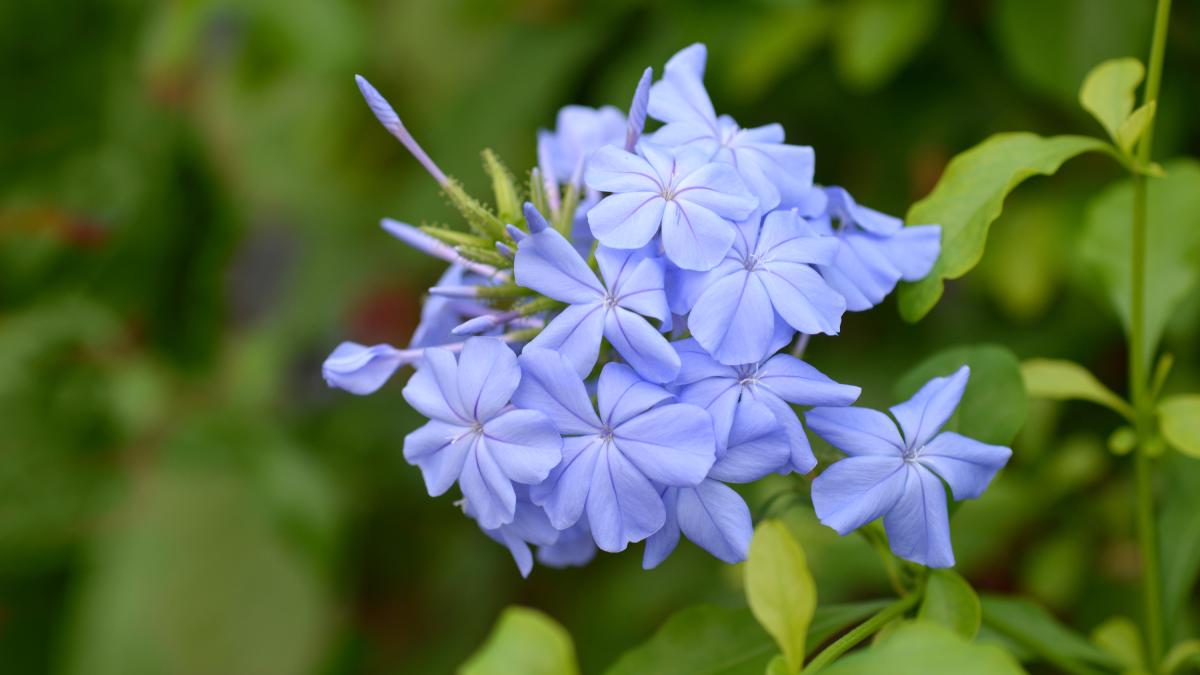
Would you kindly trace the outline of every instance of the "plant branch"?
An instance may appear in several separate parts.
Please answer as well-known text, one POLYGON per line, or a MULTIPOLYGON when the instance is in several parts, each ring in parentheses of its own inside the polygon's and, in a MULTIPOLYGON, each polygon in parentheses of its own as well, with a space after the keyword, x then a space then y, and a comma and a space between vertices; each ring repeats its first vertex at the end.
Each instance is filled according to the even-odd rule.
POLYGON ((914 607, 923 595, 923 590, 902 597, 850 631, 821 651, 802 671, 804 675, 815 673, 864 640, 877 632, 894 619, 901 616, 914 607))

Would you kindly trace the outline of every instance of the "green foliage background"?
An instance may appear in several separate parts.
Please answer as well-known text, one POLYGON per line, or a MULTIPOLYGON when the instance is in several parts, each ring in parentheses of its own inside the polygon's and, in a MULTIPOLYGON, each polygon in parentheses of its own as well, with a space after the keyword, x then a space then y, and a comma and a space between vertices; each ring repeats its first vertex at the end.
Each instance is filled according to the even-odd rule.
MULTIPOLYGON (((599 672, 685 605, 740 603, 742 574, 687 545, 657 571, 640 571, 640 549, 566 572, 539 568, 523 582, 508 556, 444 498, 431 500, 399 451, 417 421, 394 383, 368 399, 325 389, 319 362, 342 339, 404 343, 414 326, 422 291, 441 271, 379 230, 379 217, 434 223, 453 217, 427 175, 377 124, 360 100, 351 75, 362 72, 386 94, 442 169, 484 194, 478 151, 491 146, 517 170, 534 162, 534 134, 566 103, 626 105, 640 71, 696 40, 710 45, 709 85, 718 108, 748 125, 782 121, 792 142, 816 147, 818 181, 845 186, 864 203, 897 215, 930 191, 948 158, 997 131, 1102 133, 1074 101, 1084 74, 1105 57, 1146 55, 1153 6, 1148 0, 760 0, 753 2, 505 0, 216 0, 48 2, 0 2, 0 496, 0 670, 7 673, 138 674, 436 673, 462 664, 508 603, 539 607, 570 629, 584 672, 599 672)), ((982 342, 1006 345, 1021 357, 1071 358, 1118 392, 1126 389, 1121 325, 1076 246, 1090 195, 1121 172, 1110 160, 1085 156, 1049 179, 1034 179, 1007 201, 979 270, 948 284, 943 302, 919 325, 900 321, 893 298, 871 313, 847 315, 841 337, 814 339, 807 358, 837 380, 863 385, 865 405, 889 405, 899 376, 942 348, 982 342)), ((1028 593, 1081 630, 1138 607, 1128 460, 1106 449, 1112 413, 1081 403, 1034 401, 1009 468, 983 499, 964 505, 953 520, 959 571, 982 591, 1028 593)), ((1171 455, 1162 486, 1167 600, 1176 636, 1200 622, 1194 579, 1200 559, 1200 462, 1171 455)), ((1156 156, 1200 155, 1200 9, 1179 2, 1172 20, 1156 140, 1156 156)), ((823 604, 885 595, 887 582, 865 540, 839 538, 796 505, 784 517, 805 547, 823 604)), ((1200 390, 1200 294, 1194 293, 1165 323, 1164 348, 1177 358, 1169 390, 1200 390)), ((766 481, 745 490, 752 508, 804 479, 766 481)))

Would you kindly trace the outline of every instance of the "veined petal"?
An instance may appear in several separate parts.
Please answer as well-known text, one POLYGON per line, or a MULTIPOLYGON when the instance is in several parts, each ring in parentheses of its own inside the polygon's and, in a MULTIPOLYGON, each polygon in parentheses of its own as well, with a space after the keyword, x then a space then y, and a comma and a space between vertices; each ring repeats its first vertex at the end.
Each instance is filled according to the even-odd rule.
POLYGON ((449 423, 468 425, 473 421, 468 411, 463 404, 458 390, 457 363, 454 356, 450 351, 440 348, 427 348, 424 353, 424 364, 409 380, 402 392, 405 399, 410 405, 424 416, 449 423))
POLYGON ((521 373, 516 356, 508 345, 498 338, 484 337, 473 337, 466 340, 459 358, 458 379, 458 388, 464 404, 473 420, 486 421, 508 404, 521 379, 521 373))
POLYGON ((815 468, 817 463, 805 430, 795 410, 786 402, 768 388, 756 387, 750 390, 754 399, 766 405, 786 431, 790 450, 790 464, 781 468, 780 473, 786 473, 790 470, 802 474, 807 474, 815 468))
POLYGON ((592 154, 588 162, 584 178, 588 187, 601 192, 619 193, 636 192, 661 192, 661 184, 650 164, 642 157, 612 145, 602 147, 592 154))
POLYGON ((541 411, 547 415, 560 433, 568 435, 583 435, 596 433, 600 427, 600 421, 593 408, 585 386, 570 360, 557 351, 531 346, 527 346, 518 360, 523 372, 521 383, 513 397, 513 403, 521 408, 541 411))
POLYGON ((844 188, 837 186, 830 186, 825 189, 828 200, 828 210, 831 215, 846 224, 857 226, 868 232, 879 235, 892 235, 903 227, 903 223, 900 219, 887 215, 866 207, 859 206, 844 188))
POLYGON ((727 448, 721 454, 709 473, 710 478, 729 483, 747 483, 755 481, 788 465, 790 461, 789 439, 785 429, 777 420, 773 412, 764 404, 745 396, 737 406, 728 440, 727 448))
POLYGON ((805 420, 812 431, 835 447, 852 456, 873 455, 900 458, 905 446, 894 422, 884 413, 862 407, 817 407, 805 413, 805 420))
POLYGON ((625 364, 609 363, 604 366, 598 379, 597 390, 597 402, 601 417, 607 426, 615 427, 657 405, 672 398, 672 394, 660 386, 645 381, 631 368, 625 364))
POLYGON ((906 465, 904 486, 901 497, 890 512, 884 516, 884 525, 892 551, 901 558, 933 568, 953 567, 954 555, 951 543, 945 490, 940 480, 929 471, 918 466, 906 465))
POLYGON ((777 354, 768 360, 760 367, 756 378, 761 386, 768 387, 786 401, 799 405, 828 406, 848 406, 856 400, 862 391, 859 387, 837 383, 809 364, 788 354, 777 354))
POLYGON ((827 264, 833 262, 839 247, 836 238, 814 236, 799 217, 793 211, 777 211, 769 214, 764 218, 761 232, 758 238, 756 253, 761 257, 792 263, 809 264, 827 264))
POLYGON ((698 484, 708 473, 715 460, 715 443, 711 419, 705 411, 695 406, 684 404, 670 404, 653 409, 616 427, 613 432, 615 446, 647 477, 665 486, 689 486, 698 484))
POLYGON ((813 480, 811 494, 816 513, 820 521, 843 536, 889 512, 904 495, 907 464, 899 457, 859 456, 846 458, 833 464, 813 480))
POLYGON ((586 505, 588 522, 597 545, 600 549, 610 552, 623 551, 629 543, 641 541, 661 528, 665 521, 665 509, 659 493, 645 476, 619 451, 609 444, 600 453, 594 469, 586 505))
POLYGON ((955 500, 979 498, 995 475, 1010 459, 1013 451, 1006 447, 986 444, 953 432, 943 432, 932 439, 917 455, 918 462, 935 473, 950 486, 955 500))
POLYGON ((773 178, 776 174, 765 169, 763 164, 770 166, 769 161, 762 155, 744 148, 725 148, 718 154, 718 159, 733 165, 750 193, 756 198, 759 209, 768 212, 774 209, 780 204, 781 198, 780 192, 773 178))
POLYGON ((662 259, 646 257, 638 261, 632 271, 622 277, 619 290, 614 291, 619 306, 647 317, 653 318, 663 323, 669 323, 671 316, 665 291, 665 271, 662 259))
POLYGON ((907 281, 916 281, 922 279, 930 272, 940 253, 941 227, 936 225, 905 226, 885 242, 887 256, 901 273, 901 278, 907 281))
POLYGON ((693 202, 676 199, 667 202, 662 215, 662 233, 664 249, 668 258, 681 268, 700 271, 711 269, 720 263, 732 245, 736 234, 732 224, 707 208, 693 202))
POLYGON ((681 369, 673 384, 678 387, 694 383, 707 378, 725 378, 736 380, 737 372, 734 367, 722 364, 717 361, 693 338, 673 342, 672 346, 680 356, 681 364, 681 369))
POLYGON ((896 274, 871 263, 869 259, 877 258, 872 249, 879 244, 873 235, 858 233, 848 233, 832 239, 840 244, 832 264, 820 266, 821 273, 831 287, 846 299, 848 309, 852 311, 864 311, 880 303, 894 287, 898 278, 896 274))
POLYGON ((506 475, 480 435, 473 435, 474 441, 463 465, 459 481, 459 485, 463 495, 480 525, 485 529, 494 529, 513 520, 516 503, 516 495, 511 481, 506 475))
POLYGON ((694 488, 681 488, 678 497, 677 515, 679 528, 688 539, 724 562, 732 564, 745 560, 753 533, 753 525, 749 509, 740 495, 728 486, 713 480, 706 480, 694 488))
POLYGON ((714 282, 697 300, 688 319, 688 326, 697 342, 718 361, 724 364, 735 365, 757 362, 764 354, 775 330, 774 315, 770 296, 758 273, 751 273, 741 269, 714 282))
POLYGON ((537 553, 537 561, 550 567, 560 568, 585 565, 593 559, 597 549, 585 518, 567 529, 560 532, 557 540, 552 545, 540 547, 537 553))
POLYGON ((665 521, 663 526, 656 532, 646 539, 643 560, 643 569, 649 570, 655 568, 671 554, 677 546, 680 538, 680 530, 676 514, 679 488, 668 487, 663 491, 662 498, 665 509, 665 521))
POLYGON ((322 366, 323 376, 329 386, 339 388, 354 394, 363 395, 372 393, 380 388, 404 362, 404 354, 390 345, 380 344, 368 347, 354 342, 343 342, 328 356, 322 366))
POLYGON ((586 376, 592 369, 598 357, 600 344, 603 335, 606 311, 602 303, 597 302, 590 304, 571 305, 561 311, 527 346, 554 350, 566 357, 571 363, 580 377, 586 376))
POLYGON ((470 435, 470 428, 446 423, 436 420, 432 420, 405 436, 403 454, 406 460, 413 463, 420 459, 444 450, 461 437, 465 435, 470 435))
POLYGON ((780 194, 780 206, 784 208, 794 208, 804 203, 813 185, 815 155, 812 147, 791 145, 781 143, 753 142, 752 133, 758 130, 744 130, 740 141, 734 150, 741 165, 744 156, 749 157, 757 156, 755 163, 772 181, 780 194))
POLYGON ((560 301, 572 304, 579 304, 598 301, 605 293, 603 285, 570 243, 554 229, 548 228, 538 233, 525 237, 518 245, 514 263, 515 280, 518 284, 560 301))
POLYGON ((712 420, 715 440, 719 453, 725 448, 728 441, 738 402, 741 397, 742 388, 735 377, 711 377, 683 386, 678 395, 680 402, 696 406, 708 412, 712 420))
POLYGON ((601 442, 597 436, 567 437, 563 442, 563 460, 550 474, 545 481, 530 488, 530 497, 535 504, 542 506, 554 527, 560 530, 565 530, 578 522, 583 513, 597 461, 601 451, 601 442))
POLYGON ((467 456, 474 442, 476 435, 463 428, 454 428, 435 421, 427 424, 408 435, 405 440, 404 454, 407 462, 420 467, 429 495, 435 497, 445 493, 459 478, 467 456), (452 436, 447 435, 455 431, 459 432, 452 436))
POLYGON ((638 191, 610 194, 588 211, 587 216, 592 235, 605 246, 622 249, 636 249, 646 245, 658 230, 661 224, 666 202, 659 192, 638 191))
POLYGON ((666 124, 654 132, 652 139, 655 144, 670 147, 688 146, 702 151, 709 160, 715 155, 720 146, 720 141, 711 128, 704 124, 698 124, 690 122, 676 122, 666 124))
POLYGON ((724 218, 735 221, 745 218, 751 214, 758 205, 758 200, 749 192, 734 166, 716 162, 703 165, 696 170, 684 176, 675 189, 676 199, 701 206, 724 218))
POLYGON ((771 263, 765 272, 759 273, 770 297, 774 309, 787 323, 800 332, 811 334, 836 334, 840 328, 841 317, 845 310, 845 301, 810 266, 776 261, 771 263))
POLYGON ((697 42, 682 49, 672 56, 665 64, 664 72, 688 74, 698 79, 702 79, 705 71, 707 55, 707 50, 705 44, 697 42))
POLYGON ((487 422, 483 427, 484 444, 506 476, 514 482, 530 485, 542 482, 562 459, 562 438, 549 418, 541 412, 534 410, 511 410, 487 422))
POLYGON ((680 122, 708 127, 717 133, 717 120, 714 108, 703 84, 701 77, 693 72, 691 68, 667 69, 662 80, 652 85, 648 109, 650 116, 667 123, 680 122))
POLYGON ((969 366, 964 365, 951 375, 931 379, 909 400, 891 407, 890 410, 898 422, 908 448, 917 450, 930 441, 955 412, 965 390, 970 374, 969 366))
POLYGON ((667 383, 674 379, 679 369, 679 358, 666 339, 642 317, 621 307, 616 307, 606 313, 603 334, 617 352, 644 378, 656 383, 667 383))

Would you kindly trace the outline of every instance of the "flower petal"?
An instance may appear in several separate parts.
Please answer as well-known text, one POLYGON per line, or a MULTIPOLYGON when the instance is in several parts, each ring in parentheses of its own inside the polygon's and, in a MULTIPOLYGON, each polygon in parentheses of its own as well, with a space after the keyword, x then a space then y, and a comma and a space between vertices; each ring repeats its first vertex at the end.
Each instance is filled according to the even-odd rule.
POLYGON ((743 390, 736 378, 713 377, 682 387, 678 394, 680 402, 696 406, 708 412, 712 420, 715 440, 719 453, 726 447, 738 403, 743 390))
POLYGON ((518 245, 514 263, 515 280, 518 284, 559 301, 574 304, 594 302, 604 296, 606 289, 571 244, 554 229, 550 228, 524 238, 518 245))
POLYGON ((473 420, 486 421, 508 404, 520 381, 521 375, 516 356, 508 345, 498 338, 484 337, 473 337, 466 340, 459 358, 458 379, 458 389, 464 405, 473 420))
POLYGON ((761 258, 770 258, 792 263, 809 264, 828 264, 833 262, 839 247, 838 242, 835 238, 818 236, 810 232, 798 215, 791 211, 777 211, 768 214, 764 219, 755 249, 756 254, 761 258))
MULTIPOLYGON (((651 116, 666 123, 681 122, 703 126, 712 129, 715 135, 717 127, 717 120, 715 111, 701 79, 692 66, 682 66, 666 70, 664 78, 652 86, 648 109, 651 116)), ((690 56, 683 61, 695 63, 690 56)))
POLYGON ((659 192, 638 191, 610 194, 587 212, 587 216, 592 235, 605 246, 621 249, 636 249, 646 245, 658 231, 662 222, 666 202, 659 192))
POLYGON ((816 271, 806 265, 776 261, 769 264, 767 270, 760 274, 776 311, 787 323, 800 332, 811 334, 837 334, 845 307, 845 300, 826 283, 816 271))
POLYGON ((735 168, 728 164, 711 162, 682 177, 675 189, 676 200, 701 206, 721 217, 734 221, 743 219, 750 215, 758 205, 758 201, 748 189, 735 168))
POLYGON ((798 405, 833 406, 848 406, 857 399, 861 392, 860 387, 837 383, 809 364, 788 354, 776 354, 764 363, 758 371, 757 379, 761 386, 766 386, 786 401, 798 405))
POLYGON ((549 567, 560 568, 585 565, 593 559, 597 549, 589 528, 586 519, 582 519, 574 525, 559 533, 558 539, 552 545, 539 547, 537 554, 537 561, 549 567))
POLYGON ((359 395, 365 395, 375 392, 389 379, 404 361, 401 352, 388 344, 379 344, 368 347, 354 342, 347 341, 342 343, 327 357, 322 366, 323 377, 328 385, 359 395))
POLYGON ((698 299, 688 319, 688 326, 697 342, 720 363, 731 365, 755 363, 763 357, 774 333, 774 312, 770 297, 759 273, 750 273, 743 269, 715 281, 698 299))
POLYGON ((736 235, 734 227, 731 223, 710 210, 698 204, 682 200, 672 200, 667 202, 662 215, 662 234, 664 247, 667 257, 681 268, 700 271, 711 269, 720 263, 732 245, 736 235))
POLYGON ((599 354, 600 343, 603 335, 606 311, 600 302, 590 304, 570 305, 564 309, 529 343, 529 347, 550 349, 558 352, 568 359, 580 377, 586 376, 593 369, 599 354))
POLYGON ((665 291, 665 272, 663 259, 644 257, 620 277, 619 287, 614 287, 613 291, 619 306, 647 317, 653 318, 663 323, 669 322, 671 315, 665 291))
POLYGON ((534 410, 511 410, 487 422, 483 428, 484 442, 506 476, 514 482, 530 485, 540 483, 561 460, 562 438, 549 418, 541 412, 534 410))
POLYGON ((812 431, 836 448, 852 456, 873 455, 899 458, 905 446, 894 422, 884 413, 862 407, 817 407, 805 413, 805 420, 812 431))
POLYGON ((449 423, 469 426, 472 420, 462 401, 458 390, 457 363, 455 357, 450 351, 440 348, 428 348, 424 351, 423 364, 409 380, 402 392, 405 399, 412 407, 426 417, 449 423))
POLYGON ((889 512, 904 495, 907 464, 899 457, 859 456, 846 458, 833 464, 813 480, 811 494, 816 513, 820 521, 843 536, 889 512))
POLYGON ((753 533, 753 525, 749 509, 740 495, 728 486, 713 480, 706 480, 694 488, 681 488, 679 492, 677 517, 680 529, 688 539, 724 562, 732 564, 745 560, 753 533))
POLYGON ((610 552, 623 551, 629 543, 643 540, 661 528, 665 521, 665 508, 658 492, 646 477, 626 457, 611 444, 607 444, 596 461, 586 505, 588 522, 598 548, 610 552))
POLYGON ((997 472, 1003 468, 1013 453, 1010 448, 982 443, 953 432, 943 432, 931 440, 917 455, 918 462, 931 470, 949 485, 956 500, 979 498, 997 472))
POLYGON ((459 485, 465 499, 480 525, 485 529, 494 529, 513 520, 516 503, 516 496, 511 480, 507 477, 488 446, 479 435, 475 435, 472 447, 465 460, 459 480, 459 485))
POLYGON ((404 453, 406 461, 420 467, 429 495, 435 497, 444 494, 459 478, 466 458, 475 440, 475 435, 468 433, 468 429, 445 424, 437 421, 432 421, 412 432, 405 438, 404 453))
POLYGON ((677 518, 677 507, 679 488, 670 487, 665 489, 662 495, 665 511, 665 521, 663 526, 656 532, 646 539, 642 567, 647 570, 655 568, 668 557, 677 547, 681 534, 677 518))
POLYGON ((916 450, 930 441, 955 412, 965 390, 970 374, 969 366, 964 365, 951 375, 931 379, 909 400, 891 407, 890 410, 898 422, 908 448, 916 450))
POLYGON ((578 522, 583 513, 594 471, 601 449, 599 438, 595 436, 569 437, 563 440, 562 461, 550 474, 545 481, 530 488, 530 498, 536 504, 543 507, 555 529, 564 530, 578 522))
POLYGON ((901 497, 890 512, 884 517, 884 525, 892 551, 901 558, 933 568, 953 567, 955 561, 951 543, 945 489, 940 480, 930 472, 920 467, 906 465, 905 482, 901 497))
POLYGON ((616 307, 606 313, 603 333, 616 351, 645 379, 658 383, 670 382, 677 374, 680 366, 679 357, 664 337, 642 317, 622 307, 616 307))
POLYGON ((707 378, 715 377, 736 379, 738 373, 734 367, 722 364, 717 361, 693 338, 688 338, 684 340, 673 342, 672 346, 680 356, 681 364, 681 370, 673 383, 676 387, 694 383, 707 378))
POLYGON ((626 364, 610 363, 605 365, 598 379, 597 390, 597 402, 601 417, 607 426, 614 427, 671 398, 672 394, 660 386, 647 382, 626 364))
POLYGON ((520 385, 513 396, 513 403, 521 408, 540 411, 548 416, 560 433, 568 435, 583 435, 595 433, 601 426, 583 382, 570 361, 559 352, 530 345, 526 347, 518 360, 523 373, 520 385))
POLYGON ((941 228, 936 225, 905 226, 893 236, 886 240, 886 255, 895 267, 900 270, 902 280, 915 281, 922 279, 930 272, 940 253, 941 228))
POLYGON ((727 447, 709 472, 710 478, 729 483, 748 483, 759 479, 789 464, 790 460, 790 448, 788 435, 771 410, 764 403, 745 397, 736 408, 732 426, 729 432, 727 447))
POLYGON ((585 182, 589 188, 602 192, 618 193, 635 192, 661 192, 661 185, 652 167, 644 158, 611 145, 602 147, 589 158, 584 176, 585 182))
MULTIPOLYGON (((813 470, 817 463, 805 430, 796 412, 790 405, 769 389, 761 387, 752 389, 754 399, 770 408, 776 419, 784 428, 787 434, 790 451, 790 462, 789 467, 784 467, 802 474, 806 474, 813 470)), ((780 473, 786 473, 785 469, 780 473)))
POLYGON ((615 446, 647 477, 665 486, 690 486, 698 484, 708 473, 715 460, 715 443, 711 418, 703 409, 688 404, 670 404, 653 409, 616 427, 613 432, 615 446))

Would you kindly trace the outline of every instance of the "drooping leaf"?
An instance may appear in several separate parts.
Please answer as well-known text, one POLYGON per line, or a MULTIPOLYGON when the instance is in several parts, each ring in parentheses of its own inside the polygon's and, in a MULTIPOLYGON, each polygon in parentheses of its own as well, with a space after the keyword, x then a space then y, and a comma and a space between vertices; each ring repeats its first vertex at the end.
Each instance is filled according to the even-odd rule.
MULTIPOLYGON (((1145 358, 1150 362, 1167 323, 1177 306, 1195 286, 1200 276, 1200 162, 1190 158, 1165 162, 1166 177, 1148 180, 1145 285, 1145 358)), ((1131 242, 1133 190, 1128 179, 1113 184, 1093 199, 1087 209, 1084 231, 1079 246, 1081 256, 1096 275, 1127 330, 1130 326, 1131 306, 1131 242)))
POLYGON ((1145 70, 1141 62, 1134 58, 1127 58, 1110 59, 1099 64, 1085 78, 1079 96, 1081 106, 1096 118, 1114 141, 1119 141, 1121 128, 1134 109, 1136 89, 1143 79, 1145 70))
POLYGON ((1025 672, 1014 658, 996 645, 971 643, 952 631, 936 623, 918 620, 904 623, 868 649, 846 655, 821 671, 825 675, 876 675, 880 673, 899 675, 922 675, 934 673, 970 673, 974 675, 1019 675, 1025 672))
POLYGON ((930 274, 919 282, 901 284, 899 299, 901 315, 908 321, 917 321, 930 311, 943 294, 943 280, 959 278, 975 266, 982 257, 989 228, 1002 211, 1005 196, 1030 176, 1054 174, 1064 162, 1085 152, 1104 151, 1108 146, 1099 139, 1077 136, 1043 137, 1024 132, 997 134, 952 159, 933 191, 910 208, 906 218, 908 224, 939 224, 942 228, 942 251, 930 274))
POLYGON ((870 90, 884 84, 912 58, 932 33, 938 19, 941 6, 940 0, 851 0, 843 6, 841 15, 834 21, 833 43, 836 62, 843 80, 849 85, 860 90, 870 90))
POLYGON ((943 625, 967 640, 972 640, 978 632, 982 622, 982 612, 979 598, 968 582, 952 569, 936 569, 931 571, 926 587, 925 594, 918 613, 919 618, 943 625))
POLYGON ((898 380, 895 388, 897 401, 907 400, 931 378, 949 375, 964 364, 971 367, 971 375, 957 411, 947 425, 947 429, 987 443, 1006 445, 1010 444, 1023 424, 1027 413, 1028 403, 1017 359, 1007 348, 995 345, 975 345, 952 348, 935 354, 910 370, 898 380))
POLYGON ((1145 670, 1145 665, 1143 661, 1143 645, 1138 626, 1126 616, 1116 616, 1107 620, 1093 630, 1091 634, 1093 642, 1115 658, 1121 665, 1124 672, 1136 672, 1145 670))
POLYGON ((1128 418, 1132 418, 1133 412, 1128 403, 1097 380, 1093 374, 1082 366, 1071 361, 1051 359, 1030 359, 1021 363, 1021 372, 1026 389, 1030 397, 1060 400, 1076 399, 1089 401, 1106 407, 1128 418))
POLYGON ((504 610, 486 641, 459 669, 460 675, 504 675, 512 673, 535 675, 576 675, 578 671, 573 641, 564 628, 544 613, 524 607, 513 606, 504 610))
POLYGON ((774 639, 786 657, 792 673, 798 672, 804 661, 807 631, 817 604, 816 586, 808 567, 804 551, 782 521, 766 520, 759 524, 751 544, 745 570, 745 579, 747 599, 755 618, 774 639))
POLYGON ((1195 517, 1200 511, 1200 490, 1195 489, 1200 483, 1200 463, 1193 458, 1171 453, 1163 458, 1163 466, 1160 473, 1164 478, 1162 505, 1158 520, 1162 561, 1164 612, 1169 629, 1189 602, 1200 571, 1200 518, 1195 517))
POLYGON ((688 675, 699 672, 715 675, 761 675, 778 649, 770 636, 761 628, 748 608, 726 608, 707 605, 700 605, 682 610, 671 616, 648 641, 623 654, 615 664, 605 671, 605 675, 640 675, 644 673, 667 675, 688 675))
POLYGON ((1158 415, 1162 434, 1169 444, 1180 452, 1200 460, 1200 394, 1171 396, 1161 401, 1158 407, 1158 415))
POLYGON ((1085 671, 1096 666, 1111 669, 1119 668, 1119 664, 1113 657, 1061 623, 1042 607, 1027 599, 985 595, 981 599, 984 623, 1001 634, 1033 652, 1041 659, 1068 672, 1085 671))

